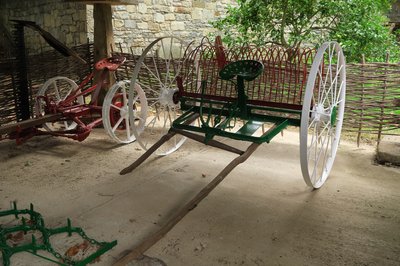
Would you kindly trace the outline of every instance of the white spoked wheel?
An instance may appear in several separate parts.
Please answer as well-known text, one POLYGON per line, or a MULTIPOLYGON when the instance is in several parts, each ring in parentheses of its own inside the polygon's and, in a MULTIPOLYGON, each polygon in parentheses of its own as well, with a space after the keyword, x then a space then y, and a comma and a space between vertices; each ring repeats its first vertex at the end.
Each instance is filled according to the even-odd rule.
MULTIPOLYGON (((69 96, 72 91, 75 90, 78 86, 74 81, 68 78, 59 76, 47 80, 39 90, 36 96, 47 96, 48 99, 55 102, 56 104, 63 100, 65 100, 67 96, 69 96)), ((74 121, 68 120, 61 121, 51 122, 46 123, 42 126, 48 131, 64 131, 76 129, 77 125, 74 121)), ((45 109, 46 103, 43 98, 36 98, 35 107, 35 112, 36 116, 42 116, 46 114, 45 109)), ((83 104, 84 100, 83 96, 76 97, 75 103, 79 104, 83 104)))
POLYGON ((345 58, 342 50, 339 44, 335 42, 326 42, 318 50, 312 65, 308 79, 302 109, 300 135, 300 158, 303 177, 307 185, 316 188, 321 187, 327 179, 332 167, 335 158, 339 143, 344 114, 346 83, 346 73, 345 58))
MULTIPOLYGON (((145 91, 149 107, 146 125, 143 131, 139 128, 134 127, 133 131, 137 139, 138 144, 145 150, 149 148, 164 135, 168 132, 173 122, 181 113, 180 105, 176 98, 178 91, 176 78, 181 74, 182 64, 186 52, 188 48, 181 39, 174 37, 163 37, 152 42, 144 51, 136 63, 131 81, 131 87, 137 84, 145 91)), ((186 138, 180 135, 176 135, 167 142, 162 145, 155 153, 158 155, 167 155, 178 149, 184 142, 186 138)), ((134 99, 133 90, 130 90, 129 99, 130 106, 134 99)), ((134 119, 133 110, 129 110, 130 114, 130 119, 134 119)))
POLYGON ((133 132, 132 128, 136 128, 138 132, 144 131, 143 130, 147 116, 147 102, 145 94, 141 87, 136 84, 132 89, 133 100, 131 105, 128 105, 128 100, 130 91, 130 81, 126 80, 124 81, 120 81, 114 84, 108 91, 104 99, 102 111, 103 126, 109 136, 115 141, 119 143, 130 143, 136 140, 136 138, 133 132), (129 120, 129 106, 131 106, 133 118, 135 119, 129 120))

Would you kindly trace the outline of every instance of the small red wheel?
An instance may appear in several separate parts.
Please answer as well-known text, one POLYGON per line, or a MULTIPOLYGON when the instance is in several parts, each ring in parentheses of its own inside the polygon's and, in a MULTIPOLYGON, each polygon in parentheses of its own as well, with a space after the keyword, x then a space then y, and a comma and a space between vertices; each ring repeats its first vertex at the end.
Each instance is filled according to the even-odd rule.
MULTIPOLYGON (((125 120, 121 120, 123 121, 119 123, 119 121, 121 117, 120 111, 119 110, 115 108, 111 108, 110 111, 110 123, 113 128, 118 122, 119 124, 116 129, 120 130, 124 130, 126 129, 126 125, 125 120)), ((123 101, 124 101, 122 93, 118 93, 113 97, 112 102, 113 106, 114 106, 121 109, 124 106, 123 101)), ((133 105, 133 109, 136 109, 135 105, 134 107, 133 105)))

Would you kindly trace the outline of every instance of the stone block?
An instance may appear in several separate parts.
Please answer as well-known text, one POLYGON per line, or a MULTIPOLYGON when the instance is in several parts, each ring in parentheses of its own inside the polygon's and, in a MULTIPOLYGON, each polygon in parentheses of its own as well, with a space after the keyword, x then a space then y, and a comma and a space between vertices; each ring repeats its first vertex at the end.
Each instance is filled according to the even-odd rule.
POLYGON ((206 4, 204 0, 193 0, 193 2, 192 6, 194 7, 201 8, 205 8, 206 4))
POLYGON ((146 14, 142 16, 141 19, 143 21, 148 22, 153 20, 153 16, 149 14, 146 14))
POLYGON ((204 10, 202 16, 202 20, 206 22, 212 19, 214 19, 214 12, 210 10, 204 10))
POLYGON ((143 29, 141 30, 145 29, 148 29, 149 27, 148 28, 148 23, 144 22, 139 22, 141 23, 137 23, 137 28, 139 29, 143 29))
POLYGON ((164 22, 165 20, 165 19, 164 15, 160 14, 161 13, 158 13, 154 14, 154 21, 160 23, 164 22))
POLYGON ((143 3, 139 3, 138 6, 138 12, 143 14, 147 13, 147 5, 143 3))
POLYGON ((170 21, 175 20, 176 19, 174 14, 169 13, 164 15, 165 19, 165 20, 170 21))
POLYGON ((385 136, 381 141, 378 147, 377 154, 376 158, 379 163, 386 164, 390 164, 400 166, 400 136, 385 136))
POLYGON ((203 9, 199 8, 194 8, 192 12, 191 13, 192 19, 197 20, 201 20, 203 17, 203 9))
POLYGON ((133 28, 136 28, 136 22, 132 20, 125 20, 124 22, 125 28, 131 28, 129 29, 133 28))
POLYGON ((55 26, 55 22, 53 16, 50 14, 44 14, 43 19, 44 17, 43 25, 45 28, 49 27, 53 27, 55 26))
POLYGON ((118 28, 116 29, 123 27, 124 25, 124 20, 118 19, 114 19, 113 22, 114 24, 114 28, 118 28))
POLYGON ((177 21, 173 21, 175 22, 171 22, 171 30, 175 31, 180 30, 185 30, 185 23, 183 22, 177 21))
POLYGON ((164 32, 166 31, 170 31, 171 29, 171 24, 169 23, 163 23, 158 25, 160 25, 160 30, 164 32))
POLYGON ((127 12, 130 13, 136 13, 137 11, 137 6, 135 5, 131 5, 127 6, 127 12))
POLYGON ((73 20, 71 15, 66 15, 62 16, 62 23, 65 25, 69 25, 73 24, 73 20))
POLYGON ((213 2, 209 3, 206 3, 205 5, 205 9, 211 10, 215 10, 217 5, 215 4, 217 3, 211 3, 213 2))
POLYGON ((175 10, 176 13, 189 14, 191 13, 191 9, 186 7, 176 7, 175 10))
POLYGON ((150 30, 152 31, 156 31, 156 32, 160 31, 160 24, 152 22, 149 22, 148 25, 150 30))

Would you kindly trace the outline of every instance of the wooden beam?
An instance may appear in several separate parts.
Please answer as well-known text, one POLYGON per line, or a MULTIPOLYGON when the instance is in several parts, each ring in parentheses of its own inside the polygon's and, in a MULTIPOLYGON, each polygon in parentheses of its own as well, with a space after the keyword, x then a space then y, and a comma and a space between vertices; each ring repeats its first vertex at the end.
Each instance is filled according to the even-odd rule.
POLYGON ((100 4, 117 5, 136 5, 138 4, 138 0, 66 0, 66 2, 73 2, 87 4, 100 4))
POLYGON ((21 122, 10 124, 0 126, 0 135, 5 134, 9 134, 17 131, 32 127, 35 127, 43 124, 47 122, 52 122, 57 120, 61 118, 63 114, 59 113, 61 114, 52 114, 44 115, 44 116, 32 119, 25 120, 21 122))
POLYGON ((94 58, 95 62, 101 59, 111 56, 111 45, 114 45, 113 37, 112 16, 112 7, 107 4, 95 4, 93 12, 94 24, 94 58))
MULTIPOLYGON (((112 9, 111 5, 107 4, 94 4, 93 14, 94 22, 94 62, 98 62, 100 60, 104 58, 110 57, 112 51, 111 46, 115 47, 114 46, 113 32, 112 19, 112 9)), ((107 84, 98 96, 98 104, 102 104, 104 98, 106 94, 106 91, 115 81, 110 73, 105 78, 105 83, 107 84)), ((95 75, 94 80, 97 83, 100 77, 100 72, 96 71, 95 75)))

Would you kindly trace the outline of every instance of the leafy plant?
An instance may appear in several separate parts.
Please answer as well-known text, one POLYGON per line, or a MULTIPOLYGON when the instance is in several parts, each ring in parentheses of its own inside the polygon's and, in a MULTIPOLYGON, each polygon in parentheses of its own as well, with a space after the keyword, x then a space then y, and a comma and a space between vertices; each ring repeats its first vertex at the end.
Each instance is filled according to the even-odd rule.
POLYGON ((399 60, 399 48, 394 35, 390 31, 386 15, 391 6, 391 0, 237 0, 237 6, 229 6, 227 10, 227 16, 212 23, 215 27, 224 33, 224 41, 230 44, 238 43, 242 44, 246 43, 263 44, 270 42, 288 47, 296 47, 306 44, 315 46, 327 40, 336 40, 342 44, 348 61, 360 61, 362 53, 368 60, 381 61, 385 60, 386 51, 390 51, 392 60, 399 60))

